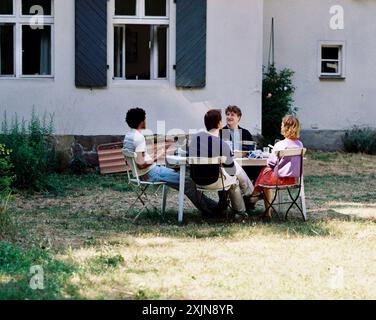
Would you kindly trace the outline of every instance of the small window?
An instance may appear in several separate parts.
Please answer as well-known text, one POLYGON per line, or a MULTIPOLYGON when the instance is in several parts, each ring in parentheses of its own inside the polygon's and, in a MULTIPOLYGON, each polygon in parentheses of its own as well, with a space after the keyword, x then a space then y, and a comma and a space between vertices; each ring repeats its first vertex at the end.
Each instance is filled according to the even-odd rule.
POLYGON ((14 24, 4 24, 0 26, 0 76, 14 76, 14 24))
POLYGON ((320 50, 320 77, 335 77, 339 78, 344 77, 344 62, 343 45, 322 44, 320 50))
POLYGON ((145 0, 145 16, 159 16, 164 17, 167 15, 166 0, 145 0))
POLYGON ((13 0, 0 0, 0 15, 13 15, 13 0))
POLYGON ((43 29, 33 29, 27 25, 22 25, 22 75, 51 75, 51 26, 44 26, 43 29))
POLYGON ((52 14, 51 5, 51 0, 22 0, 22 15, 33 15, 35 14, 49 16, 52 14), (40 12, 36 6, 38 6, 42 8, 42 12, 40 12), (35 9, 36 10, 38 11, 36 13, 35 9))
POLYGON ((115 15, 118 16, 135 16, 136 14, 136 0, 115 0, 115 15))

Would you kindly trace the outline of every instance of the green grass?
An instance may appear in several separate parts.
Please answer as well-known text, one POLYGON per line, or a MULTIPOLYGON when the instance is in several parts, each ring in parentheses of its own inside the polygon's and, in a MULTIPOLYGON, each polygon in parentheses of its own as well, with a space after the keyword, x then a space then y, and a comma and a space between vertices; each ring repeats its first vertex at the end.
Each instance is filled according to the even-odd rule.
MULTIPOLYGON (((87 299, 376 299, 376 275, 374 265, 376 254, 376 196, 373 191, 376 186, 376 157, 335 153, 308 153, 305 170, 305 180, 309 221, 304 223, 296 212, 287 222, 276 219, 269 225, 262 224, 256 217, 244 222, 205 221, 192 206, 185 209, 185 221, 183 225, 177 224, 177 192, 169 192, 168 212, 163 220, 157 213, 143 213, 137 221, 132 221, 139 209, 125 214, 132 199, 124 176, 104 176, 96 175, 78 176, 66 175, 56 176, 62 189, 55 194, 17 194, 11 210, 12 219, 17 220, 18 234, 12 243, 1 241, 0 258, 0 299, 54 299, 58 298, 87 299), (43 265, 46 271, 47 286, 45 290, 35 291, 27 287, 30 280, 29 267, 35 263, 43 265), (338 268, 343 271, 343 278, 333 284, 338 268)), ((261 202, 256 213, 262 213, 261 202)))
POLYGON ((17 246, 7 242, 0 242, 0 300, 11 299, 61 299, 66 296, 75 296, 76 288, 67 282, 70 275, 75 271, 74 267, 52 258, 50 253, 40 248, 34 247, 24 250, 17 246), (31 273, 33 266, 40 266, 43 270, 43 290, 32 288, 30 282, 36 273, 31 273))

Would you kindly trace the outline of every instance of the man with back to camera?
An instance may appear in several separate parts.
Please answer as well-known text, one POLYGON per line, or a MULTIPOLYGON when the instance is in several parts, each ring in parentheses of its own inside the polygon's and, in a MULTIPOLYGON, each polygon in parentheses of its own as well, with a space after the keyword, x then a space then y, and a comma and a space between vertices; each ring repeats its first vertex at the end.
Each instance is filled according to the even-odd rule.
MULTIPOLYGON (((245 172, 240 165, 235 162, 233 158, 233 154, 230 148, 220 137, 220 130, 222 127, 222 118, 220 110, 211 110, 206 113, 204 120, 205 126, 207 131, 200 132, 192 136, 190 145, 189 146, 189 155, 192 157, 213 157, 226 156, 226 162, 223 166, 222 175, 224 179, 223 183, 220 180, 212 185, 209 185, 219 189, 224 184, 226 186, 231 186, 228 192, 230 197, 232 208, 235 214, 246 215, 245 213, 246 209, 253 209, 257 198, 251 196, 254 189, 253 185, 245 172)), ((198 180, 208 174, 208 168, 202 167, 202 172, 198 173, 198 180)), ((224 210, 226 209, 221 202, 220 207, 224 210)), ((195 181, 196 183, 201 185, 200 181, 195 181)))
MULTIPOLYGON (((157 156, 153 158, 149 155, 146 149, 146 141, 141 131, 146 129, 146 112, 140 108, 131 108, 126 115, 126 122, 131 129, 125 135, 123 148, 136 153, 136 157, 135 161, 137 166, 140 180, 151 182, 166 182, 168 186, 176 190, 179 190, 179 183, 180 177, 179 173, 172 169, 162 166, 156 164, 157 156)), ((185 182, 185 193, 194 205, 206 216, 210 216, 216 213, 217 207, 217 203, 203 195, 202 192, 197 191, 195 183, 187 175, 185 182)))

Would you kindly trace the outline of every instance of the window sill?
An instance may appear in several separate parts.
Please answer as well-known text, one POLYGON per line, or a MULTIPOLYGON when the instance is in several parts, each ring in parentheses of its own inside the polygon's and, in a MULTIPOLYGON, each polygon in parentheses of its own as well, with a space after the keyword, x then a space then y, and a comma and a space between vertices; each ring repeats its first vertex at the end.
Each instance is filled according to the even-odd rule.
POLYGON ((167 79, 149 80, 132 80, 118 79, 114 79, 113 78, 112 83, 114 87, 169 87, 171 82, 167 79))
POLYGON ((12 76, 0 76, 0 81, 3 80, 41 80, 45 81, 50 80, 54 80, 54 76, 22 76, 18 77, 12 76))
POLYGON ((346 78, 345 76, 337 75, 320 75, 319 78, 321 80, 345 80, 346 78))

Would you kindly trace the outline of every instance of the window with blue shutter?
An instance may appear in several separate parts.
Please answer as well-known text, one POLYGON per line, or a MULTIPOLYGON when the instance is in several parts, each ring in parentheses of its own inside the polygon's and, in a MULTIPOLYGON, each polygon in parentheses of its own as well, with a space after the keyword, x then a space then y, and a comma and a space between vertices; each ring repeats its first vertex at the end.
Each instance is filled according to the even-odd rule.
POLYGON ((102 87, 107 86, 107 0, 75 0, 75 83, 77 87, 102 87))
POLYGON ((206 46, 207 0, 176 0, 176 19, 177 23, 176 30, 176 86, 186 88, 201 88, 206 86, 206 46))

